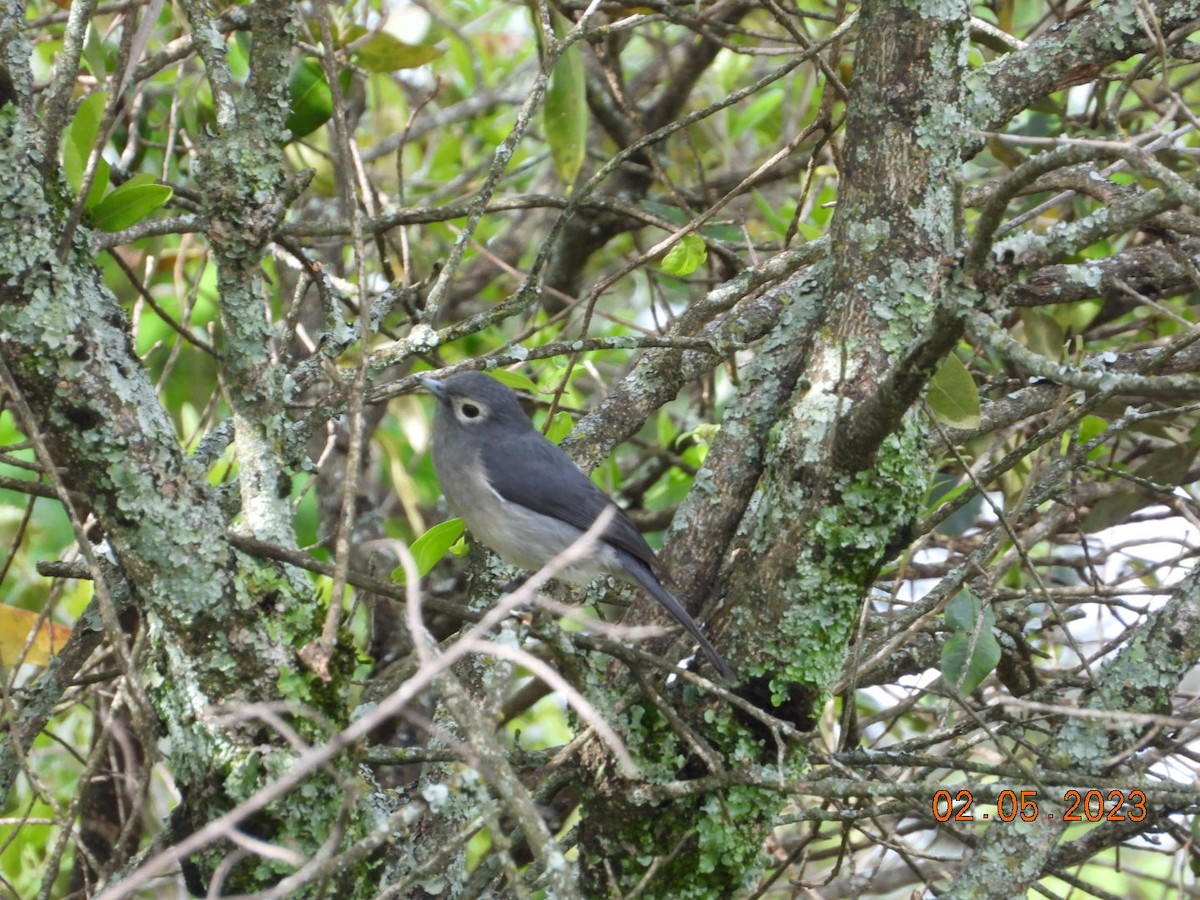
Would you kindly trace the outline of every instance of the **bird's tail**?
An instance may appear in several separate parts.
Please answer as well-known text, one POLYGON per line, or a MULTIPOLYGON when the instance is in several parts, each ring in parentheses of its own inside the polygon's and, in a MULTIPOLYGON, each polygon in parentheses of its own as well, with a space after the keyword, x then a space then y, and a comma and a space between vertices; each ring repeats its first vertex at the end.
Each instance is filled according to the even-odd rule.
POLYGON ((660 603, 696 640, 704 656, 725 680, 733 680, 734 676, 733 671, 712 645, 696 622, 678 600, 666 590, 647 566, 630 554, 624 561, 628 572, 637 582, 644 589, 660 603))

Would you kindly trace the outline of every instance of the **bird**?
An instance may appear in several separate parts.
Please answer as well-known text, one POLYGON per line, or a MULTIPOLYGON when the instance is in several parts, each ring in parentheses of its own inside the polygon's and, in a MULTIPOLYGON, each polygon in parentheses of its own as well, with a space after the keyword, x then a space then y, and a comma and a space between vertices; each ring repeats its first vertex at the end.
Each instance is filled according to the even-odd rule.
POLYGON ((733 672, 685 608, 662 584, 663 566, 627 514, 556 446, 534 427, 512 389, 480 371, 465 371, 440 379, 422 375, 417 378, 437 402, 433 430, 432 453, 436 475, 450 509, 461 518, 474 537, 511 564, 523 570, 536 571, 576 541, 607 508, 614 513, 588 555, 557 574, 563 579, 582 583, 605 573, 641 588, 663 606, 694 638, 705 658, 725 680, 733 680, 733 672))

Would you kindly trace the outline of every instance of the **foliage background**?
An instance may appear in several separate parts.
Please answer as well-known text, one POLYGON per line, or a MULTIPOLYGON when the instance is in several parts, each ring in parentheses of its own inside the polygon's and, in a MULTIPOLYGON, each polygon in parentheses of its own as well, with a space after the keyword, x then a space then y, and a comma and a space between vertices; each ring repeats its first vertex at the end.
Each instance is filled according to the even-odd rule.
POLYGON ((0 889, 18 896, 168 896, 192 889, 257 896, 910 896, 1176 896, 1195 889, 1194 667, 1200 647, 1196 490, 1198 351, 1197 4, 1185 2, 802 3, 253 3, 6 3, 0 13, 0 357, 0 523, 3 600, 34 618, 5 618, 0 889), (653 535, 680 591, 740 674, 732 686, 662 676, 687 649, 669 644, 645 598, 602 584, 587 591, 616 631, 536 610, 472 632, 510 572, 445 529, 428 451, 430 403, 412 394, 415 371, 483 366, 527 390, 536 419, 653 535), (44 619, 75 629, 48 669, 34 625, 44 619), (392 583, 404 545, 428 576, 417 586, 392 583), (553 697, 529 673, 538 660, 563 679, 553 697))

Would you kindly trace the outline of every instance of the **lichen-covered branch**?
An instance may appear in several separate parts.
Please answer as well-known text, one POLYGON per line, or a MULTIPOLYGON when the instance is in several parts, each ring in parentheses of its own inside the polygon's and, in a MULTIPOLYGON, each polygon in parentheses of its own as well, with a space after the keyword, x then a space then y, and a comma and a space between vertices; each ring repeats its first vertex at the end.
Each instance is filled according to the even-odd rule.
MULTIPOLYGON (((1088 773, 1097 780, 1085 787, 1107 786, 1109 773, 1133 757, 1150 727, 1138 714, 1167 714, 1173 709, 1172 696, 1181 680, 1200 660, 1200 574, 1193 571, 1163 608, 1153 615, 1116 657, 1103 665, 1095 680, 1094 688, 1080 703, 1082 712, 1106 712, 1106 716, 1066 716, 1045 753, 1041 767, 1048 773, 1066 771, 1088 773)), ((956 878, 941 896, 958 900, 998 900, 1025 893, 1042 875, 1048 859, 1052 858, 1069 823, 1063 820, 1064 802, 1049 792, 1042 793, 1043 813, 1030 822, 995 823, 989 827, 956 878)))

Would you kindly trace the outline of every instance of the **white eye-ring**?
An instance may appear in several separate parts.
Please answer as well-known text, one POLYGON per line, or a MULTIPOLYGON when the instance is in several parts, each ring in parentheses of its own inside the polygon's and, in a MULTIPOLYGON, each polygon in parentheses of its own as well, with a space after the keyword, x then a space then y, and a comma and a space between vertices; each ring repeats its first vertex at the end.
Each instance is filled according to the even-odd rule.
POLYGON ((459 418, 469 421, 480 418, 484 413, 484 409, 481 405, 469 400, 463 400, 458 405, 459 418))

